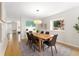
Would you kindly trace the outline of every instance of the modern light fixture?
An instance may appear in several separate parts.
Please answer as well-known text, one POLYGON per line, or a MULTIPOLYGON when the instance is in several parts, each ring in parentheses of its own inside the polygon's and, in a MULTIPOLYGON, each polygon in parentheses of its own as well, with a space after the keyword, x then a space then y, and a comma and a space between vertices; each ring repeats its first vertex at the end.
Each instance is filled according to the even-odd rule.
POLYGON ((35 22, 33 23, 37 24, 41 24, 43 22, 41 20, 37 19, 33 21, 35 22))
MULTIPOLYGON (((34 22, 36 24, 41 24, 43 22, 39 19, 35 19, 34 22)), ((39 9, 36 9, 37 14, 38 16, 39 9)))
POLYGON ((37 9, 36 12, 39 12, 39 9, 37 9))

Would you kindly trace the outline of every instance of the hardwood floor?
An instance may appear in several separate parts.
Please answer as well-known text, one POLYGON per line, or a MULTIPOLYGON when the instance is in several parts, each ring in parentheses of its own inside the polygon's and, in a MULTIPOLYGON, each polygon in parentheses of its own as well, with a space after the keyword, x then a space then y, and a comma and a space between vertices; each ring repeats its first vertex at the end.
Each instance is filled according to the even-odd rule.
POLYGON ((74 49, 73 51, 72 49, 71 55, 74 56, 79 56, 79 50, 74 49))
POLYGON ((22 54, 20 48, 19 43, 17 39, 17 35, 15 34, 13 34, 13 38, 11 39, 9 39, 7 48, 5 54, 5 56, 20 56, 22 54))
MULTIPOLYGON (((30 54, 33 52, 30 52, 30 50, 25 48, 24 52, 22 51, 22 47, 23 47, 24 50, 24 47, 23 46, 25 45, 22 46, 22 47, 20 46, 19 41, 17 40, 18 39, 16 34, 13 34, 13 38, 12 39, 11 38, 9 39, 8 44, 6 51, 5 51, 5 56, 22 56, 23 55, 23 53, 25 53, 25 56, 29 55, 30 56, 30 54), (26 51, 26 50, 28 50, 26 51)), ((57 54, 59 57, 60 53, 62 53, 61 56, 63 56, 64 53, 64 57, 65 55, 69 55, 69 56, 79 56, 79 50, 78 49, 72 48, 61 44, 57 44, 58 48, 57 48, 59 50, 58 54, 57 54), (69 52, 69 54, 66 54, 66 51, 69 52)), ((45 56, 48 55, 48 52, 50 56, 50 53, 49 53, 50 51, 45 53, 46 54, 45 56)), ((25 47, 26 47, 26 44, 25 47)), ((37 54, 34 54, 37 55, 37 54)), ((41 56, 42 56, 42 53, 41 56)), ((49 49, 49 50, 51 50, 49 49)))
POLYGON ((71 51, 70 55, 75 56, 79 56, 79 48, 77 47, 72 46, 64 43, 63 42, 59 43, 61 42, 57 42, 57 43, 62 45, 67 48, 70 48, 71 50, 71 51))

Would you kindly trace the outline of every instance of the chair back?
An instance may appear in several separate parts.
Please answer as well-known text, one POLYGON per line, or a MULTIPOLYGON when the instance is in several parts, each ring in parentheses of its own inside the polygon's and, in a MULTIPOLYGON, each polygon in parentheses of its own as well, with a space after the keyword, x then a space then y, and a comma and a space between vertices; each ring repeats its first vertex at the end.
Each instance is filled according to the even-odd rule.
POLYGON ((29 31, 30 35, 32 32, 33 31, 29 31))
POLYGON ((45 34, 49 34, 48 30, 47 32, 46 30, 45 34))
POLYGON ((32 40, 31 39, 30 35, 27 31, 26 35, 27 33, 28 40, 32 40))
POLYGON ((41 31, 42 35, 44 32, 45 31, 41 31))
POLYGON ((35 44, 37 37, 35 37, 31 32, 30 36, 33 44, 34 42, 35 44))
POLYGON ((39 33, 38 29, 36 32, 39 33))
POLYGON ((52 36, 52 41, 51 39, 50 43, 53 47, 56 43, 56 41, 58 34, 56 34, 56 36, 55 34, 53 38, 52 36))
POLYGON ((28 31, 28 29, 25 30, 28 31))

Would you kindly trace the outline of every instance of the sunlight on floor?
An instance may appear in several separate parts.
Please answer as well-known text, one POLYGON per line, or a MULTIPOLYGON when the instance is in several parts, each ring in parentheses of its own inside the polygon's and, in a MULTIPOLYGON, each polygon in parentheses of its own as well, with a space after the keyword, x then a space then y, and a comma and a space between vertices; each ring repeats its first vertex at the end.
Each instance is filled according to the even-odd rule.
POLYGON ((18 35, 18 42, 21 42, 21 35, 18 35))

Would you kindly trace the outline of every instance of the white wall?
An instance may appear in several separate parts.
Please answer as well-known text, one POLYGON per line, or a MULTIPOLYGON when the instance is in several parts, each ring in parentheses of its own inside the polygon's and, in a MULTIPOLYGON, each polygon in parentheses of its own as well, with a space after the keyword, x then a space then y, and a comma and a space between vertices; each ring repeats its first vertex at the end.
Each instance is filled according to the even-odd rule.
MULTIPOLYGON (((7 45, 8 40, 7 39, 7 27, 5 23, 1 23, 1 27, 2 26, 0 30, 2 31, 1 36, 0 49, 0 55, 4 55, 7 45)), ((1 19, 4 20, 5 20, 6 14, 5 15, 5 10, 4 3, 1 3, 1 9, 0 7, 1 11, 1 19)))
MULTIPOLYGON (((11 21, 17 23, 17 19, 18 20, 20 21, 21 31, 21 39, 24 39, 26 34, 26 26, 25 22, 28 20, 34 20, 32 18, 24 17, 20 17, 22 18, 18 17, 17 18, 11 17, 7 17, 7 21, 11 21)), ((17 24, 13 24, 15 23, 12 24, 14 25, 10 24, 14 27, 10 28, 12 27, 9 28, 10 30, 8 31, 6 32, 10 32, 11 29, 12 30, 15 30, 17 28, 17 24)))
POLYGON ((43 22, 47 23, 48 29, 46 30, 50 30, 50 20, 52 20, 60 18, 64 18, 64 25, 65 23, 64 28, 65 28, 64 31, 52 31, 54 30, 50 31, 51 34, 58 33, 58 40, 60 41, 64 41, 62 42, 68 43, 77 47, 79 47, 79 33, 77 33, 75 29, 73 27, 76 23, 78 21, 79 13, 79 7, 76 7, 71 9, 55 15, 53 15, 43 19, 43 22))

